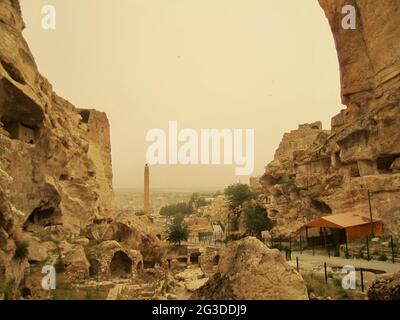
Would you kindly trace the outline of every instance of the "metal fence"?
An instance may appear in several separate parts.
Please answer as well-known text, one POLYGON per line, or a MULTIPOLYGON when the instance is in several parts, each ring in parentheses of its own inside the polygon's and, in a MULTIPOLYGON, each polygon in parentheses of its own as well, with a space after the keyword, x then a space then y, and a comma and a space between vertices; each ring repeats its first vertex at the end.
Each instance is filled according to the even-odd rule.
POLYGON ((317 244, 309 238, 305 240, 303 236, 281 237, 271 238, 270 240, 264 243, 270 247, 278 249, 281 251, 288 252, 285 254, 290 256, 291 252, 309 253, 314 254, 348 258, 352 258, 369 260, 386 261, 394 263, 400 263, 400 245, 399 238, 389 235, 380 237, 367 237, 363 239, 349 243, 343 244, 337 244, 327 243, 322 246, 317 244))

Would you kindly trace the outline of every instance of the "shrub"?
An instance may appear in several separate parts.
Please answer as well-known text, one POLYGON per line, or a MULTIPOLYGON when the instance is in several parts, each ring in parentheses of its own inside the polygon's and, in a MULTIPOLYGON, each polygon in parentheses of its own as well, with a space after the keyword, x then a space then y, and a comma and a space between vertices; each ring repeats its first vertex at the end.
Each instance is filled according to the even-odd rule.
POLYGON ((260 239, 261 239, 261 232, 265 230, 271 230, 274 225, 267 215, 266 209, 259 205, 247 205, 245 208, 246 230, 249 235, 253 235, 260 239))
POLYGON ((387 257, 385 253, 381 253, 383 254, 380 254, 377 260, 380 261, 387 261, 387 257))
POLYGON ((17 241, 16 244, 16 249, 14 255, 14 259, 17 260, 23 260, 28 257, 28 249, 29 245, 27 242, 23 241, 17 241))
POLYGON ((169 227, 167 232, 168 234, 167 238, 168 242, 169 242, 175 245, 180 245, 181 241, 185 241, 188 239, 189 233, 187 225, 184 223, 183 216, 176 216, 173 221, 171 225, 169 227))

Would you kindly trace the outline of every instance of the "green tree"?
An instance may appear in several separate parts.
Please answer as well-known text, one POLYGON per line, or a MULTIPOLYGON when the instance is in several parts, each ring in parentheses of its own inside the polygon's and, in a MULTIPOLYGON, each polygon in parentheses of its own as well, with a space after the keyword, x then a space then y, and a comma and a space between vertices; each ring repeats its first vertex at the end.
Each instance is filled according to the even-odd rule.
POLYGON ((196 210, 200 207, 204 206, 207 204, 205 198, 198 193, 193 193, 189 201, 189 206, 190 206, 196 210))
POLYGON ((184 219, 182 215, 177 215, 173 220, 167 231, 167 241, 175 245, 180 245, 181 241, 185 241, 188 239, 189 233, 188 228, 184 221, 184 219))
POLYGON ((160 209, 160 215, 169 216, 185 215, 189 215, 193 213, 193 209, 192 206, 187 203, 183 202, 180 203, 174 204, 173 204, 165 206, 160 209))
POLYGON ((267 214, 266 209, 259 205, 254 203, 246 206, 245 209, 245 218, 246 228, 247 234, 255 236, 261 240, 261 232, 265 230, 271 230, 274 226, 273 222, 269 218, 267 214))
POLYGON ((256 194, 251 191, 249 186, 246 184, 238 183, 228 186, 224 191, 224 193, 227 197, 230 203, 231 209, 235 209, 243 205, 243 203, 250 200, 255 198, 256 194))

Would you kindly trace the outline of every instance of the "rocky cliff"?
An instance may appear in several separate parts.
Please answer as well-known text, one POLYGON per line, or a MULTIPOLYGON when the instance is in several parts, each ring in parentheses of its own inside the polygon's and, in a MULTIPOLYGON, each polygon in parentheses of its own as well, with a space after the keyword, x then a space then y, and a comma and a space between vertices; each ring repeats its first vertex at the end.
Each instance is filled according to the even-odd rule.
MULTIPOLYGON (((95 219, 107 213, 111 206, 112 190, 111 150, 109 135, 109 124, 105 114, 94 110, 76 109, 73 105, 56 94, 49 83, 39 72, 31 52, 21 33, 24 26, 18 1, 0 0, 0 170, 0 263, 3 273, 14 273, 22 269, 14 266, 12 258, 19 239, 25 231, 39 232, 45 229, 61 230, 64 234, 77 234, 95 219)), ((21 274, 14 277, 17 281, 21 274)))
POLYGON ((270 214, 277 222, 276 233, 287 234, 295 230, 303 223, 316 217, 332 213, 355 212, 369 214, 368 193, 370 196, 373 216, 383 217, 386 231, 395 235, 400 234, 400 142, 400 132, 398 128, 400 121, 400 2, 393 0, 385 0, 378 5, 373 0, 319 0, 331 27, 338 54, 341 77, 341 91, 342 101, 346 108, 332 118, 331 130, 323 130, 318 123, 300 126, 298 130, 285 134, 273 161, 268 165, 261 179, 267 208, 270 214), (342 7, 349 4, 353 5, 357 12, 357 23, 355 31, 342 29, 342 7))

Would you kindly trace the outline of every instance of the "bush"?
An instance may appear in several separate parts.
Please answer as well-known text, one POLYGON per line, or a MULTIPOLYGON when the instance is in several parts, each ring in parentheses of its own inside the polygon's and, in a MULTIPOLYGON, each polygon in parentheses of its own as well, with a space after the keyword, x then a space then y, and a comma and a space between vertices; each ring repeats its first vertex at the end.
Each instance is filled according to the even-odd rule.
POLYGON ((193 209, 191 205, 184 202, 179 203, 165 206, 160 209, 160 215, 167 216, 187 215, 189 215, 193 213, 193 209))
POLYGON ((15 299, 15 296, 16 282, 15 278, 10 278, 7 282, 5 286, 4 291, 5 299, 8 300, 15 299))
POLYGON ((261 239, 261 232, 265 230, 271 230, 274 225, 272 221, 268 218, 266 209, 257 204, 253 205, 249 205, 245 208, 246 230, 249 235, 253 235, 260 239, 261 239))
POLYGON ((167 241, 175 245, 180 245, 181 241, 185 241, 188 239, 189 233, 187 226, 184 222, 183 218, 184 217, 180 215, 175 217, 172 223, 169 227, 167 233, 167 241))
POLYGON ((380 261, 387 261, 387 257, 385 253, 381 253, 383 254, 380 254, 377 260, 380 261))
POLYGON ((14 259, 17 260, 23 260, 28 257, 28 249, 29 245, 27 242, 23 241, 17 241, 16 244, 16 249, 14 255, 14 259))

